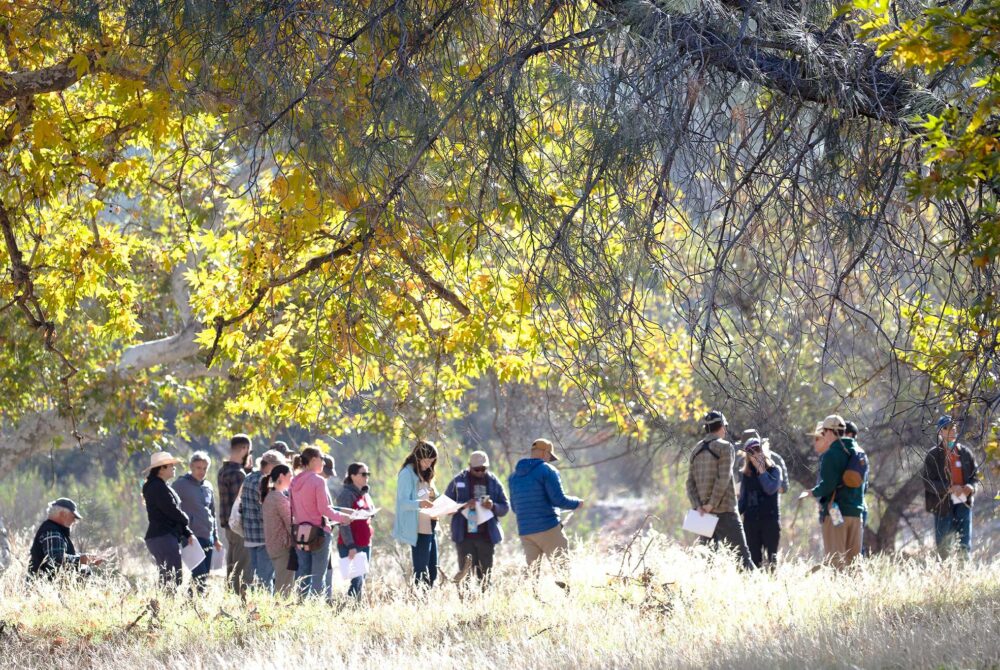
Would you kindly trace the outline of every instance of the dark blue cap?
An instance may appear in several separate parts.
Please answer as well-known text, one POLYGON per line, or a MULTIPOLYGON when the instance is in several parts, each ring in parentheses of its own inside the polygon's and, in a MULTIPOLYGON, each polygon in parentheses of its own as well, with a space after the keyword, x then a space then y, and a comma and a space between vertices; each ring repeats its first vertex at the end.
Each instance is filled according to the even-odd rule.
POLYGON ((955 423, 954 419, 949 415, 942 415, 938 420, 936 425, 939 431, 955 423))
POLYGON ((82 515, 78 513, 77 505, 73 500, 66 498, 59 498, 49 504, 51 505, 60 507, 72 512, 77 519, 83 519, 82 515))
POLYGON ((713 410, 706 414, 702 421, 706 426, 721 423, 728 426, 728 422, 724 414, 721 411, 713 410))

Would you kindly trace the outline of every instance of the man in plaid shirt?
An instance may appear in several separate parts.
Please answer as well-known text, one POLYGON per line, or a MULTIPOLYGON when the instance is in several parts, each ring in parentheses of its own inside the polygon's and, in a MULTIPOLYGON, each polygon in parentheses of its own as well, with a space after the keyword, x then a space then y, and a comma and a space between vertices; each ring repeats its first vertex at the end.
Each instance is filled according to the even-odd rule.
POLYGON ((38 530, 31 545, 28 572, 29 578, 40 574, 52 578, 59 569, 70 568, 84 574, 89 572, 89 566, 103 564, 103 559, 85 554, 77 554, 70 536, 71 528, 82 516, 78 513, 76 503, 68 498, 59 498, 49 504, 47 517, 38 530))
POLYGON ((247 475, 243 483, 240 506, 243 530, 243 541, 250 558, 250 579, 256 584, 264 587, 269 591, 273 589, 274 567, 266 550, 261 497, 261 480, 268 476, 275 465, 285 463, 285 458, 279 451, 269 450, 261 456, 260 469, 247 475))
POLYGON ((744 568, 750 570, 754 569, 740 518, 736 511, 736 499, 733 466, 735 451, 733 445, 724 439, 727 433, 728 422, 722 412, 712 410, 703 419, 706 437, 695 446, 690 459, 686 490, 692 508, 703 514, 711 513, 719 518, 712 538, 702 538, 702 542, 716 544, 723 542, 737 550, 744 568))
POLYGON ((219 524, 225 531, 227 550, 226 558, 228 579, 232 589, 242 595, 248 582, 249 558, 242 536, 229 527, 229 518, 237 497, 246 477, 246 466, 252 463, 252 441, 246 434, 237 434, 231 438, 230 456, 220 469, 217 479, 220 509, 219 524))

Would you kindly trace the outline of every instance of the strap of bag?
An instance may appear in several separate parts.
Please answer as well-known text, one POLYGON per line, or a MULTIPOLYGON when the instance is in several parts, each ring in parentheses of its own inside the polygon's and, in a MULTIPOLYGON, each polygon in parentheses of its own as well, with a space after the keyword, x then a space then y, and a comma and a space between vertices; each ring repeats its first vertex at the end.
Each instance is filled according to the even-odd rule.
POLYGON ((708 451, 716 460, 720 460, 720 456, 715 453, 709 446, 713 442, 718 438, 710 438, 712 439, 702 441, 697 449, 691 459, 693 461, 703 451, 708 451))

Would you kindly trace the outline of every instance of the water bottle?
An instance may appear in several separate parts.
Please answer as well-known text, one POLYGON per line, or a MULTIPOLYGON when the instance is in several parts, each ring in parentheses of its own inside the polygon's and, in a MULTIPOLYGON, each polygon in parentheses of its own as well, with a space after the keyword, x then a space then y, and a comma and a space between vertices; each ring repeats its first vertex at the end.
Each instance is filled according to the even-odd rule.
POLYGON ((830 506, 829 510, 829 514, 831 519, 832 525, 836 527, 842 525, 844 522, 844 518, 838 504, 834 502, 830 506))
POLYGON ((467 531, 471 533, 476 533, 478 530, 478 524, 476 518, 476 507, 474 506, 468 510, 467 519, 468 524, 467 531))

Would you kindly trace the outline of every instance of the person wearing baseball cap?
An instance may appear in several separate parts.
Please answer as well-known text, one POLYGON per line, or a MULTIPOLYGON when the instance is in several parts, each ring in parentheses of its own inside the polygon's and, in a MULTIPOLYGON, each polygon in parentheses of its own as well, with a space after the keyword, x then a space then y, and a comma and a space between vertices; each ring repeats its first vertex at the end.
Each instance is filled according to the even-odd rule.
POLYGON ((748 570, 755 569, 750 553, 741 519, 737 512, 734 472, 735 450, 733 445, 725 439, 729 423, 722 411, 712 410, 703 417, 702 422, 706 437, 696 444, 689 459, 689 469, 686 484, 686 492, 693 509, 702 514, 712 514, 718 516, 718 520, 712 537, 701 537, 700 542, 717 546, 722 542, 737 551, 742 567, 748 570))
POLYGON ((465 504, 465 510, 451 517, 451 534, 457 549, 459 572, 456 580, 461 581, 473 570, 484 589, 492 569, 496 545, 502 541, 503 535, 498 519, 507 514, 509 507, 506 493, 500 480, 489 471, 490 461, 485 451, 473 451, 469 457, 469 467, 456 476, 447 486, 445 494, 456 502, 465 504), (477 506, 481 509, 490 513, 490 518, 482 522, 476 522, 477 506))
POLYGON ((189 524, 189 518, 181 508, 181 498, 167 482, 175 476, 175 466, 182 462, 164 450, 151 455, 150 464, 145 470, 148 474, 142 490, 149 524, 145 537, 145 543, 158 569, 160 582, 163 586, 180 586, 182 578, 182 567, 181 550, 182 544, 194 544, 197 540, 189 524))
POLYGON ((949 555, 954 537, 957 534, 963 557, 971 553, 973 499, 980 485, 979 467, 971 450, 957 441, 960 424, 949 415, 943 415, 937 422, 937 444, 926 453, 922 471, 926 511, 933 515, 935 531, 935 543, 939 556, 944 559, 949 555))
POLYGON ((75 502, 68 498, 60 498, 48 503, 47 518, 40 526, 35 535, 31 545, 28 572, 29 579, 40 575, 51 579, 61 570, 73 570, 85 575, 89 573, 89 566, 96 566, 103 563, 103 559, 91 554, 78 554, 70 537, 72 526, 82 517, 75 502))
POLYGON ((554 453, 554 446, 550 440, 540 438, 535 440, 530 447, 529 456, 518 461, 508 483, 510 494, 511 509, 516 513, 518 530, 527 565, 531 566, 543 556, 558 557, 565 553, 569 544, 563 532, 559 509, 578 510, 584 505, 582 499, 565 495, 558 470, 551 464, 559 460, 554 453))
POLYGON ((855 440, 847 435, 848 423, 839 415, 831 414, 818 423, 813 433, 814 449, 820 457, 818 481, 809 493, 818 500, 820 507, 820 520, 826 560, 836 569, 846 568, 861 553, 863 528, 862 520, 866 510, 864 498, 866 482, 857 487, 843 486, 843 479, 852 455, 858 449, 855 440))

